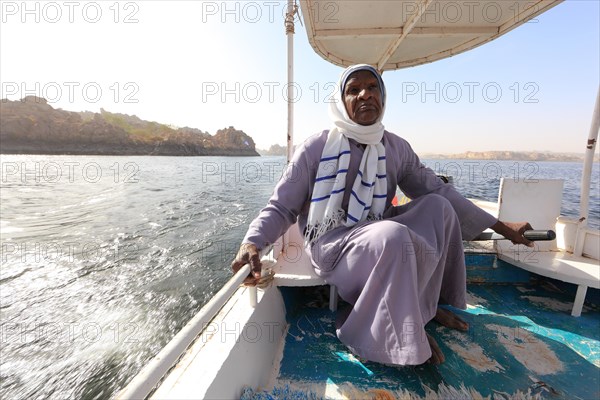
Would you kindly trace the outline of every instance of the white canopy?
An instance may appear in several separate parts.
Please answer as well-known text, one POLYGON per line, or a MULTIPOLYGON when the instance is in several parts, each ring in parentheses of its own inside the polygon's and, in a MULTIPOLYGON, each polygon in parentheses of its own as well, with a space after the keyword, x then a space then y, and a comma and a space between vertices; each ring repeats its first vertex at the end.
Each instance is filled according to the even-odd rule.
POLYGON ((494 39, 517 27, 554 6, 563 0, 396 0, 300 0, 301 11, 310 44, 317 53, 330 62, 345 67, 352 64, 365 63, 373 65, 382 71, 409 67, 445 58, 471 49, 494 39))

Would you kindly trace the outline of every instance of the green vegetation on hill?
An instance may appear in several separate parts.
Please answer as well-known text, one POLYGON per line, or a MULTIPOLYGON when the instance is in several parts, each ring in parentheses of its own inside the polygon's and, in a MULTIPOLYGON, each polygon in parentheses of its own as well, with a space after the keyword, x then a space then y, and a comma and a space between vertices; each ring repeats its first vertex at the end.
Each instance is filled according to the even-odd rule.
POLYGON ((219 130, 214 136, 195 128, 174 128, 156 122, 146 121, 134 116, 109 112, 102 109, 100 113, 83 112, 77 113, 52 108, 45 99, 29 96, 19 101, 1 100, 0 137, 0 154, 72 154, 125 155, 171 155, 194 156, 198 155, 257 156, 253 139, 243 132, 231 127, 219 130))

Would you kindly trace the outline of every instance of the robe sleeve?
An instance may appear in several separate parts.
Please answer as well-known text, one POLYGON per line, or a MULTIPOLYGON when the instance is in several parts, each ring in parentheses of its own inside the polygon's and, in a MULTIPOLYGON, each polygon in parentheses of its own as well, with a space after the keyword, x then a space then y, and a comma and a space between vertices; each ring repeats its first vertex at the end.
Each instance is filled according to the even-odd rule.
MULTIPOLYGON (((319 149, 308 149, 306 141, 297 148, 291 161, 276 186, 272 195, 267 204, 252 222, 242 242, 244 244, 253 244, 260 250, 267 248, 286 232, 296 221, 300 213, 306 214, 309 206, 314 176, 319 160, 313 160, 314 154, 319 149)), ((306 222, 304 217, 303 221, 299 221, 302 229, 306 222)))
POLYGON ((460 194, 452 185, 446 184, 429 168, 422 164, 419 158, 412 149, 408 142, 396 136, 400 140, 392 147, 396 147, 395 152, 399 157, 399 164, 397 180, 399 188, 411 199, 417 198, 426 194, 432 193, 440 195, 446 198, 450 202, 459 218, 463 240, 471 240, 481 233, 481 232, 490 227, 498 220, 495 217, 478 207, 472 202, 460 194))

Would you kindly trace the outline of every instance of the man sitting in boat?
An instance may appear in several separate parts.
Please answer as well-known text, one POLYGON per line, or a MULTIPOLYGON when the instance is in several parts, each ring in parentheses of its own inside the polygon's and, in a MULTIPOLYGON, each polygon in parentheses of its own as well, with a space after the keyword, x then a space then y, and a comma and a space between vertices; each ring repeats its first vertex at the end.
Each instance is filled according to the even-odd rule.
POLYGON ((311 137, 298 147, 286 172, 278 183, 268 204, 251 224, 232 266, 234 272, 250 262, 255 280, 259 278, 261 269, 259 251, 270 246, 297 220, 302 230, 316 273, 339 290, 339 295, 353 307, 337 330, 338 338, 354 353, 368 360, 394 365, 417 365, 428 361, 437 365, 445 359, 435 340, 425 332, 425 325, 433 320, 452 328, 467 330, 468 324, 451 312, 437 306, 447 304, 462 309, 466 309, 466 273, 462 240, 470 240, 489 227, 516 243, 532 245, 522 234, 532 227, 527 223, 508 223, 499 221, 459 194, 452 185, 444 184, 433 171, 423 165, 406 140, 384 129, 382 122, 386 101, 386 90, 381 76, 375 68, 364 64, 349 67, 342 73, 334 102, 329 103, 332 128, 311 137), (413 201, 403 206, 392 206, 397 186, 413 201))

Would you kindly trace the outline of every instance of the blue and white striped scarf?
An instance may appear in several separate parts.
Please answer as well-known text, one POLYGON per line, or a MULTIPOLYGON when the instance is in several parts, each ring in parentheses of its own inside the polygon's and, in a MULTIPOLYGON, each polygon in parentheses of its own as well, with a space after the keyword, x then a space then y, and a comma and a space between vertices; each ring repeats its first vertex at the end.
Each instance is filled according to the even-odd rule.
POLYGON ((330 230, 340 226, 352 226, 361 221, 381 219, 386 204, 387 190, 385 148, 382 142, 384 127, 381 122, 385 109, 385 89, 380 76, 372 67, 364 65, 350 67, 343 72, 338 90, 329 110, 334 126, 329 132, 325 146, 323 150, 314 184, 304 241, 311 243, 330 230), (359 70, 368 70, 374 73, 381 82, 383 107, 379 120, 371 126, 362 126, 349 119, 342 98, 345 82, 350 74, 359 70), (353 184, 347 211, 343 210, 342 203, 347 182, 346 181, 350 158, 349 137, 366 146, 360 164, 357 176, 353 184))

